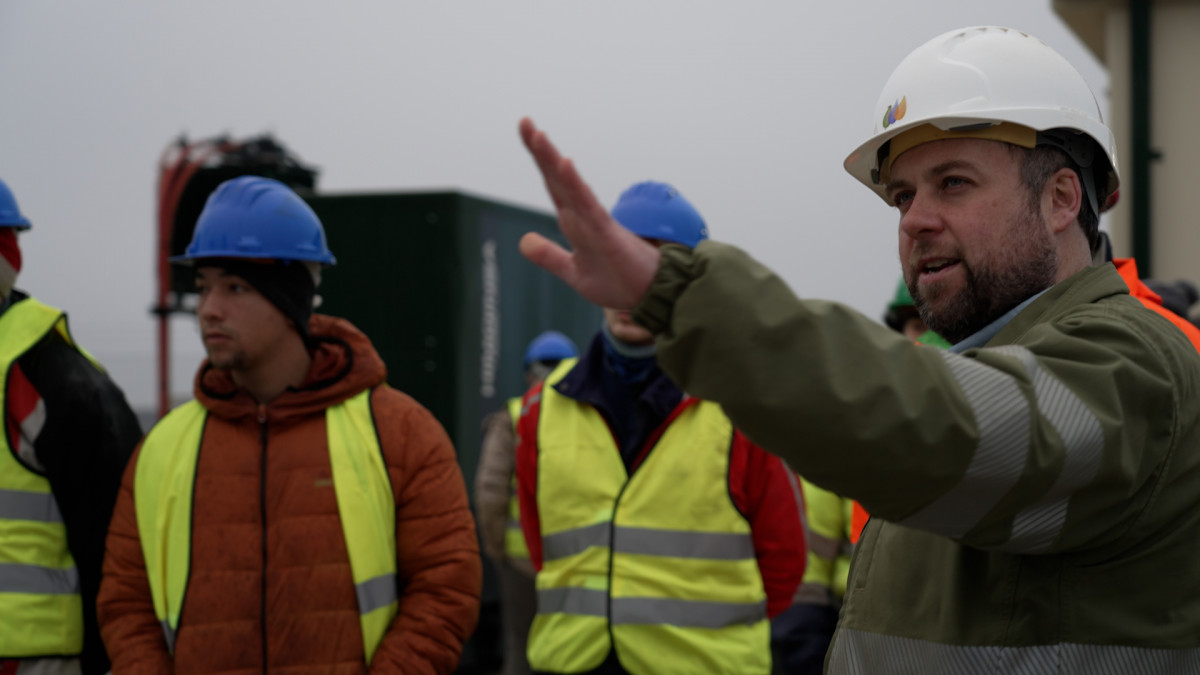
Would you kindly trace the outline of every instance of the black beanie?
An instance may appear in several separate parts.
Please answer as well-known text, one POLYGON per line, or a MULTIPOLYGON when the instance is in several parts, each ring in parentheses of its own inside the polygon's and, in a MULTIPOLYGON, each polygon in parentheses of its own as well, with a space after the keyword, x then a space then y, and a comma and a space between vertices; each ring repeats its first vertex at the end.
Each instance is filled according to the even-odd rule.
POLYGON ((230 258, 197 261, 197 267, 208 266, 218 267, 242 278, 292 321, 306 346, 311 346, 308 323, 312 313, 315 288, 313 277, 305 265, 298 261, 269 261, 261 262, 230 258))

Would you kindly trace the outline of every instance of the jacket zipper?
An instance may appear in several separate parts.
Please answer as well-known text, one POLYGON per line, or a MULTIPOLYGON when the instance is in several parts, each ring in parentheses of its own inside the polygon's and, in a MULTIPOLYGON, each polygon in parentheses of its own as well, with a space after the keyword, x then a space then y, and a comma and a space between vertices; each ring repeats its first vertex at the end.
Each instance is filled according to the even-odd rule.
POLYGON ((267 484, 267 418, 265 405, 258 405, 258 420, 260 427, 261 458, 260 477, 260 514, 262 526, 261 544, 262 550, 262 557, 260 624, 263 671, 264 675, 268 672, 267 622, 267 539, 268 535, 267 524, 266 492, 267 484))

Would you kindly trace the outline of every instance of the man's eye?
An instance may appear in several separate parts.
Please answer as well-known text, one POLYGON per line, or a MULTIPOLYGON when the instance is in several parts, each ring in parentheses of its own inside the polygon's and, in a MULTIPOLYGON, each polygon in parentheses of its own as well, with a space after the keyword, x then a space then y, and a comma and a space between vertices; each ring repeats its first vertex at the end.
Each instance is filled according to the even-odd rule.
POLYGON ((947 177, 944 181, 945 187, 949 188, 961 186, 966 184, 968 182, 964 179, 959 177, 947 177))
POLYGON ((900 207, 908 203, 912 198, 912 192, 908 191, 903 191, 895 194, 892 198, 893 204, 898 207, 900 207))

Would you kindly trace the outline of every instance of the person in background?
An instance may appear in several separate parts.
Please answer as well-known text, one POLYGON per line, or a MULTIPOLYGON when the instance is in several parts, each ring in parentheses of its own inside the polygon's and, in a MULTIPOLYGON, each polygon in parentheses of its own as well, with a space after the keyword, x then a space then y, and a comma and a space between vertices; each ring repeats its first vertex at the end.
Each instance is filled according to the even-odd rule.
POLYGON ((817 484, 860 501, 872 515, 859 542, 827 667, 829 673, 995 673, 1200 672, 1200 481, 1200 356, 1183 333, 1137 301, 1112 265, 1093 265, 1100 206, 1118 187, 1115 141, 1085 80, 1061 55, 1028 33, 997 26, 972 26, 936 36, 899 61, 870 114, 875 130, 843 163, 850 174, 897 210, 900 263, 924 322, 954 345, 949 351, 920 346, 841 304, 797 297, 779 277, 732 246, 707 241, 696 247, 647 245, 609 218, 574 166, 529 119, 521 120, 520 134, 543 177, 571 252, 532 231, 521 239, 522 253, 600 306, 629 309, 637 325, 656 336, 657 362, 687 392, 719 403, 738 428, 817 484))
MULTIPOLYGON (((522 526, 537 576, 538 609, 527 641, 530 667, 539 673, 648 674, 694 673, 766 675, 772 668, 770 619, 790 606, 803 576, 805 557, 800 495, 796 477, 781 460, 762 451, 736 430, 719 406, 684 393, 656 365, 653 335, 630 320, 629 312, 605 308, 603 325, 580 359, 566 360, 526 395, 518 430, 517 471, 522 526)), ((643 182, 626 189, 611 212, 616 221, 645 241, 692 247, 709 236, 701 215, 678 191, 665 183, 643 182)))
MULTIPOLYGON (((1197 300, 1197 290, 1193 284, 1185 280, 1166 282, 1140 278, 1135 258, 1116 258, 1113 254, 1111 241, 1105 232, 1099 231, 1097 244, 1093 250, 1093 265, 1112 264, 1128 287, 1130 294, 1148 308, 1161 315, 1182 331, 1196 348, 1200 351, 1200 328, 1188 319, 1188 310, 1197 300)), ((1115 206, 1119 199, 1119 191, 1109 196, 1101 209, 1102 213, 1115 206)))
POLYGON ((3 397, 4 427, 0 450, 0 673, 40 673, 98 675, 110 669, 96 620, 95 601, 99 589, 106 531, 124 467, 141 436, 140 425, 120 389, 70 334, 65 314, 13 288, 23 263, 17 233, 31 228, 8 185, 0 180, 0 393, 3 397))
POLYGON ((148 433, 125 472, 111 526, 98 607, 104 640, 120 675, 196 672, 379 673, 452 673, 477 620, 482 565, 464 483, 450 439, 432 414, 408 396, 386 385, 386 368, 367 337, 344 319, 311 314, 322 267, 336 263, 316 214, 286 184, 254 175, 226 180, 209 196, 185 253, 173 261, 194 268, 199 329, 208 356, 195 375, 195 399, 173 410, 148 433))
POLYGON ((890 328, 915 342, 932 345, 941 348, 949 348, 951 344, 935 332, 929 330, 916 307, 905 280, 902 276, 898 281, 894 297, 885 310, 883 321, 890 328))
MULTIPOLYGON (((474 487, 476 517, 483 549, 497 566, 504 637, 504 675, 525 675, 530 672, 526 652, 526 639, 536 608, 534 572, 520 526, 515 473, 516 426, 521 414, 522 397, 518 396, 508 400, 506 407, 487 416, 483 422, 483 438, 474 487)), ((528 343, 523 359, 526 389, 543 380, 563 359, 578 357, 577 347, 568 337, 557 331, 545 331, 528 343)))
MULTIPOLYGON (((787 673, 820 675, 823 671, 825 658, 836 628, 837 618, 845 596, 851 559, 869 515, 857 501, 823 489, 801 477, 806 519, 807 564, 803 584, 794 607, 776 621, 777 625, 787 622, 790 626, 788 633, 797 644, 788 652, 794 657, 787 673)), ((949 343, 927 328, 916 308, 906 282, 900 277, 892 299, 884 310, 883 321, 888 327, 915 342, 943 348, 949 348, 949 343)))

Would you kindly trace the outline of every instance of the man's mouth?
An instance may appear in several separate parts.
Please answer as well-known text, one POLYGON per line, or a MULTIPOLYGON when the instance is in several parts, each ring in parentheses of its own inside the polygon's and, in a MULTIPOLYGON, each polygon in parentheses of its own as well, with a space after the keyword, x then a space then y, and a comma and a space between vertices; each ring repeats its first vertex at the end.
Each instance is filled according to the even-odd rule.
POLYGON ((947 274, 962 262, 956 258, 932 258, 921 261, 918 268, 922 282, 930 282, 938 280, 947 274))

